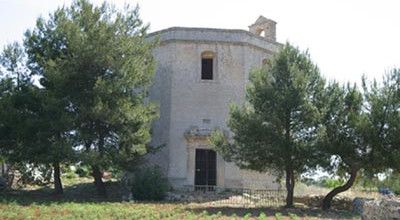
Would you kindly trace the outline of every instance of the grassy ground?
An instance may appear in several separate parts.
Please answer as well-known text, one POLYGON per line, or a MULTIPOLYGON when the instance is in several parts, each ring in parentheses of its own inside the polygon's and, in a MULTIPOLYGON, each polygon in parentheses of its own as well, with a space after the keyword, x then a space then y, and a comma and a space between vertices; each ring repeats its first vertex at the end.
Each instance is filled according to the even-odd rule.
POLYGON ((346 212, 330 211, 332 212, 322 212, 318 210, 300 209, 279 209, 263 208, 251 209, 222 207, 216 208, 206 207, 196 204, 149 203, 136 203, 90 202, 86 203, 72 202, 29 203, 19 203, 18 201, 2 200, 0 207, 0 219, 358 219, 358 217, 346 212))
POLYGON ((0 219, 91 219, 359 219, 359 217, 347 211, 343 211, 335 210, 327 212, 323 212, 317 208, 309 208, 305 207, 301 208, 286 209, 277 207, 253 208, 217 207, 206 204, 198 203, 187 204, 183 203, 133 203, 121 202, 118 193, 118 183, 112 182, 107 183, 109 195, 107 199, 95 196, 93 185, 89 180, 82 180, 78 183, 71 182, 65 189, 65 194, 62 196, 55 196, 51 194, 51 189, 47 188, 24 189, 0 193, 0 219))
MULTIPOLYGON (((305 196, 309 196, 311 195, 316 196, 320 195, 323 196, 325 195, 333 189, 312 185, 308 186, 304 183, 298 182, 295 189, 295 196, 301 197, 305 196)), ((380 194, 376 191, 367 191, 361 188, 361 187, 354 186, 348 190, 344 192, 339 194, 339 196, 354 199, 355 197, 372 198, 377 199, 382 198, 382 195, 380 194)))

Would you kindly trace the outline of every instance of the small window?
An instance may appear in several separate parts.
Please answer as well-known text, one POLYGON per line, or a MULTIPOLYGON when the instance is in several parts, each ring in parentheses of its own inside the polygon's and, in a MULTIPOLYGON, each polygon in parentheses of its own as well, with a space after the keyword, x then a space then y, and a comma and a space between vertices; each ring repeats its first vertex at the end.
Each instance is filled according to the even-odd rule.
POLYGON ((204 52, 202 53, 201 62, 201 79, 204 80, 213 80, 213 66, 214 54, 211 52, 204 52))
POLYGON ((211 123, 211 119, 202 119, 203 123, 206 124, 210 124, 211 123))

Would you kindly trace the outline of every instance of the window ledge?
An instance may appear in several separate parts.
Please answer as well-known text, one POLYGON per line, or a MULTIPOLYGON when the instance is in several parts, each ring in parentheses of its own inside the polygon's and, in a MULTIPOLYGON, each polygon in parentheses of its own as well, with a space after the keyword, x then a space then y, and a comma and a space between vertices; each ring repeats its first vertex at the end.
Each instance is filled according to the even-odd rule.
POLYGON ((219 81, 214 79, 213 80, 209 80, 201 79, 197 82, 201 83, 210 84, 219 84, 219 81))

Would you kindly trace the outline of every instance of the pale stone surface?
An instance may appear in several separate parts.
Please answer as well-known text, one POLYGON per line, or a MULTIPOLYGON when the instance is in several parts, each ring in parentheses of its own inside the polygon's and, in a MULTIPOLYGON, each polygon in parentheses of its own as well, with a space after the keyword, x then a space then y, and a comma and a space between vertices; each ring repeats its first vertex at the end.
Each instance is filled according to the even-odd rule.
POLYGON ((255 23, 250 26, 249 27, 249 31, 254 34, 259 35, 260 35, 263 33, 265 38, 270 41, 276 41, 276 22, 272 20, 266 18, 262 16, 260 16, 256 21, 255 23))
POLYGON ((359 211, 361 211, 361 216, 363 220, 371 220, 392 219, 400 219, 400 201, 398 198, 392 197, 382 198, 384 199, 374 200, 364 200, 362 203, 362 208, 359 208, 359 211))
MULTIPOLYGON (((165 145, 161 152, 149 157, 149 161, 162 167, 173 187, 179 187, 194 184, 195 148, 209 149, 208 136, 213 129, 218 128, 229 131, 226 122, 228 116, 230 103, 242 103, 245 95, 245 86, 248 81, 250 71, 255 68, 259 68, 264 60, 270 58, 282 45, 275 42, 275 32, 267 32, 273 36, 263 37, 244 30, 233 30, 202 28, 184 28, 174 27, 150 34, 149 39, 160 38, 160 45, 152 52, 157 62, 157 68, 153 86, 150 93, 151 99, 160 104, 160 118, 153 124, 153 136, 152 145, 165 145), (206 51, 214 53, 214 80, 201 80, 201 54, 206 51)), ((268 174, 263 174, 241 170, 233 164, 225 162, 220 155, 217 155, 217 187, 249 187, 256 182, 255 187, 276 189, 280 186, 275 181, 275 176, 268 174)), ((263 19, 256 24, 266 25, 263 19)), ((267 19, 267 23, 272 25, 272 21, 267 19)), ((275 31, 275 21, 273 27, 275 31)))
POLYGON ((176 190, 172 192, 168 192, 165 199, 168 201, 179 202, 197 203, 201 203, 207 206, 211 205, 213 207, 221 206, 225 207, 229 206, 230 207, 250 207, 281 206, 285 204, 285 191, 254 190, 241 190, 237 191, 229 189, 218 189, 218 188, 213 191, 205 191, 201 190, 196 191, 190 190, 176 190))

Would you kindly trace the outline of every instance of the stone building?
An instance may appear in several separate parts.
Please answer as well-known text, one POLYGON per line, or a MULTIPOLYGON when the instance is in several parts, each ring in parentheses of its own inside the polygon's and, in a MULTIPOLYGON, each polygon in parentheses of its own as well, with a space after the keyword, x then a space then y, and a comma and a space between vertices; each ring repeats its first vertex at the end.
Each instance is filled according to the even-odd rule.
POLYGON ((160 104, 160 118, 153 125, 153 144, 162 144, 166 146, 156 155, 151 156, 150 161, 162 167, 166 173, 172 186, 178 187, 198 185, 215 185, 219 187, 232 188, 246 187, 274 189, 279 187, 275 177, 271 174, 259 173, 240 169, 233 164, 227 162, 213 150, 207 140, 212 130, 217 128, 229 131, 226 122, 229 115, 229 103, 242 103, 245 96, 245 88, 251 70, 264 64, 282 45, 276 42, 276 22, 261 16, 249 27, 249 31, 241 30, 202 28, 192 28, 174 27, 151 33, 148 38, 159 38, 160 44, 154 51, 157 67, 154 83, 150 97, 160 104))

